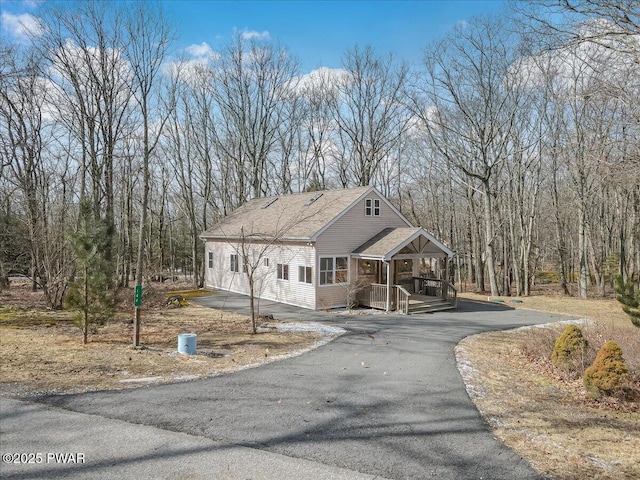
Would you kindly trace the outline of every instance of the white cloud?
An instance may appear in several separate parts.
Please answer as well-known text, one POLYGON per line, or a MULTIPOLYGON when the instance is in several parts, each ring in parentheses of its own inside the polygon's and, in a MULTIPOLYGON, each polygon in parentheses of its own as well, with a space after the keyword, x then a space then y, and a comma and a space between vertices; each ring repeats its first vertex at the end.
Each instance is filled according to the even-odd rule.
MULTIPOLYGON (((82 93, 89 99, 93 94, 91 90, 94 84, 92 79, 94 74, 92 72, 100 71, 101 65, 101 59, 104 55, 109 58, 111 69, 110 75, 118 76, 114 81, 122 85, 131 84, 132 74, 131 64, 122 56, 120 49, 106 49, 101 52, 97 47, 85 46, 81 47, 68 38, 64 45, 57 50, 56 59, 49 68, 50 74, 59 85, 69 86, 78 79, 82 93), (76 78, 71 78, 71 74, 76 78), (73 71, 69 72, 71 67, 73 71)), ((128 89, 121 89, 116 93, 117 101, 127 101, 129 94, 128 89)))
POLYGON ((348 76, 349 74, 345 69, 337 69, 325 67, 321 67, 303 75, 298 78, 298 88, 302 90, 309 89, 331 89, 336 87, 338 83, 348 76))
POLYGON ((267 31, 260 32, 251 30, 246 30, 246 29, 241 32, 241 34, 243 39, 248 40, 266 40, 270 39, 270 33, 267 31))
POLYGON ((457 22, 457 26, 461 29, 466 29, 468 25, 468 22, 465 20, 460 20, 457 22))
POLYGON ((43 34, 44 32, 43 26, 38 18, 30 14, 26 13, 15 15, 5 11, 3 11, 0 17, 0 22, 4 31, 8 32, 10 36, 19 41, 26 41, 30 35, 38 36, 43 34))
POLYGON ((198 44, 194 44, 189 46, 185 48, 186 53, 194 57, 205 57, 214 54, 213 49, 205 42, 198 44))
POLYGON ((206 42, 201 42, 203 43, 190 45, 184 48, 184 54, 177 58, 169 58, 162 66, 162 73, 167 76, 181 79, 183 81, 190 82, 194 81, 204 72, 208 71, 213 63, 220 57, 219 53, 212 49, 210 45, 206 42))
POLYGON ((187 58, 181 58, 175 61, 171 59, 166 64, 172 69, 171 64, 174 63, 182 65, 207 66, 219 59, 220 54, 211 48, 209 44, 203 41, 202 43, 189 45, 183 50, 187 58))
POLYGON ((22 2, 25 7, 30 9, 34 9, 38 7, 43 3, 44 3, 44 0, 23 0, 23 2, 22 2))
POLYGON ((199 57, 197 58, 189 59, 171 60, 163 64, 161 68, 162 73, 167 76, 178 80, 182 82, 191 83, 195 83, 206 77, 210 69, 209 63, 206 57, 199 57))
MULTIPOLYGON (((551 81, 556 92, 566 95, 588 95, 605 83, 616 87, 621 86, 630 87, 629 79, 636 75, 637 68, 636 57, 623 50, 618 50, 615 38, 604 37, 599 43, 586 41, 568 45, 550 52, 544 51, 532 56, 522 58, 511 65, 505 80, 530 89, 536 89, 551 81)), ((628 50, 640 51, 640 35, 624 36, 625 46, 628 50)))

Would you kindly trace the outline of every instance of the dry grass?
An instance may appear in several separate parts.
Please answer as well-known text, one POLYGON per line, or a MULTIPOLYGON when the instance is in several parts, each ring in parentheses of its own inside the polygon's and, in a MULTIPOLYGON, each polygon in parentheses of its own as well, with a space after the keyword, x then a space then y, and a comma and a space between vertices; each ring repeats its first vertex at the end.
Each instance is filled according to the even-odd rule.
POLYGON ((488 297, 484 295, 469 293, 462 293, 458 295, 462 298, 480 301, 486 301, 490 298, 491 303, 501 299, 505 305, 515 308, 523 308, 589 318, 600 321, 611 320, 628 320, 628 318, 621 309, 619 304, 615 299, 609 298, 604 299, 596 298, 590 298, 584 299, 559 295, 548 294, 542 295, 534 295, 529 297, 488 297))
MULTIPOLYGON (((531 461, 537 470, 547 477, 568 480, 588 478, 613 479, 640 479, 640 333, 620 310, 615 300, 581 299, 550 296, 538 296, 520 299, 523 303, 512 303, 505 297, 505 304, 517 308, 526 308, 566 314, 588 319, 580 326, 591 346, 585 352, 584 369, 590 364, 597 350, 606 340, 613 339, 620 343, 632 375, 626 395, 597 402, 588 399, 581 381, 580 372, 560 372, 549 361, 554 341, 564 329, 562 325, 530 328, 483 334, 463 340, 456 351, 470 395, 499 438, 521 455, 531 461)), ((487 296, 463 294, 464 298, 487 301, 487 296)))
MULTIPOLYGON (((249 321, 246 317, 193 306, 166 310, 163 294, 146 291, 145 305, 153 308, 143 314, 142 339, 145 349, 131 349, 131 324, 125 316, 106 325, 83 347, 79 330, 71 324, 69 313, 45 311, 40 293, 14 288, 0 295, 0 395, 22 396, 45 392, 56 393, 139 386, 142 382, 122 382, 127 380, 159 377, 153 381, 169 382, 194 376, 207 376, 273 360, 274 356, 305 348, 317 341, 317 334, 280 333, 268 328, 258 335, 247 334, 249 321), (177 335, 186 332, 198 333, 198 356, 176 355, 177 335)), ((568 480, 588 478, 640 479, 640 415, 637 399, 606 399, 602 403, 588 400, 579 378, 556 370, 547 359, 562 326, 487 333, 466 339, 457 347, 457 356, 471 396, 500 439, 529 461, 545 476, 568 480)), ((587 300, 550 296, 522 298, 522 303, 513 304, 505 298, 505 305, 555 312, 591 319, 582 329, 593 349, 585 358, 585 366, 599 345, 611 337, 620 343, 638 388, 640 334, 612 300, 587 300)), ((479 295, 461 294, 463 298, 487 301, 479 295)), ((187 299, 189 291, 179 291, 187 299)))
MULTIPOLYGON (((589 364, 593 361, 598 350, 607 340, 615 340, 621 347, 625 355, 628 367, 636 372, 640 372, 640 329, 634 327, 615 299, 607 299, 591 298, 585 299, 555 295, 540 295, 528 297, 499 297, 506 306, 519 309, 529 309, 567 315, 588 320, 582 328, 585 335, 590 345, 585 362, 589 364)), ((525 347, 529 349, 530 356, 546 356, 547 346, 550 341, 551 349, 557 337, 556 330, 550 329, 538 330, 528 333, 529 339, 525 347), (539 345, 544 350, 538 353, 534 351, 539 345)), ((487 296, 469 293, 462 293, 459 297, 476 301, 487 301, 487 296)), ((560 333, 563 327, 558 327, 560 333)))
POLYGON ((90 336, 88 345, 82 345, 80 330, 72 324, 69 312, 48 311, 40 307, 30 307, 29 297, 38 298, 38 293, 14 289, 2 294, 0 312, 0 394, 16 396, 31 395, 44 392, 55 393, 132 387, 151 382, 166 382, 207 376, 272 361, 279 356, 310 347, 319 339, 319 334, 307 333, 278 332, 269 321, 255 336, 249 333, 250 320, 246 316, 194 306, 179 308, 162 308, 164 295, 160 294, 147 302, 156 306, 150 311, 143 311, 141 341, 144 348, 132 349, 132 325, 126 315, 122 315, 100 328, 98 334, 90 336), (177 354, 177 336, 181 333, 196 333, 198 354, 194 356, 177 354))

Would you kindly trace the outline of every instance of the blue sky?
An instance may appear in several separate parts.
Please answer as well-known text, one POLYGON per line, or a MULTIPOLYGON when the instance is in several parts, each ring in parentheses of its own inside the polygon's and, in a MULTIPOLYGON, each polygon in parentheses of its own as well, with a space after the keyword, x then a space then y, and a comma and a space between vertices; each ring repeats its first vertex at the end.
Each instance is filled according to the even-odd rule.
MULTIPOLYGON (((413 63, 419 62, 426 46, 459 23, 469 20, 472 16, 499 12, 506 3, 502 0, 415 0, 411 1, 401 0, 285 0, 241 1, 201 0, 163 0, 162 4, 178 30, 174 54, 192 51, 194 45, 219 50, 232 36, 234 31, 282 42, 300 60, 303 74, 322 66, 338 69, 344 51, 356 45, 371 45, 379 54, 394 53, 397 57, 413 63)), ((20 25, 30 20, 25 14, 37 16, 43 0, 1 0, 3 38, 16 39, 20 25)))
POLYGON ((207 42, 215 51, 232 36, 234 29, 259 34, 267 33, 272 40, 278 40, 289 48, 290 52, 299 58, 304 72, 323 66, 338 68, 344 51, 356 45, 371 45, 379 53, 392 53, 410 62, 420 62, 422 53, 429 42, 436 39, 455 25, 477 15, 499 11, 505 3, 499 0, 434 1, 331 0, 239 1, 201 1, 164 1, 167 11, 175 21, 180 33, 179 45, 183 46, 207 42))

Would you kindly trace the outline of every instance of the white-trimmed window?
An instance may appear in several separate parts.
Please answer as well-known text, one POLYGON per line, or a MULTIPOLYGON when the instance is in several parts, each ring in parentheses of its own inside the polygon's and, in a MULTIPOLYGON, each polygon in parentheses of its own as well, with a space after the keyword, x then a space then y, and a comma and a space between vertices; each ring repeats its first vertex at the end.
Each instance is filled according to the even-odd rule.
POLYGON ((232 272, 236 272, 236 274, 239 270, 239 256, 236 254, 230 254, 230 271, 232 272))
POLYGON ((321 257, 320 261, 319 285, 343 284, 347 282, 348 276, 348 257, 344 256, 338 256, 334 257, 321 257))
POLYGON ((208 268, 212 269, 213 268, 213 264, 214 260, 213 252, 208 252, 208 268))
POLYGON ((289 265, 287 264, 277 264, 277 278, 283 280, 289 280, 289 265))
POLYGON ((303 266, 299 266, 298 271, 298 282, 300 283, 304 283, 311 284, 312 282, 312 267, 303 266))
POLYGON ((263 262, 264 267, 269 267, 269 258, 265 258, 264 257, 263 262))
POLYGON ((380 200, 378 199, 365 199, 365 216, 380 216, 380 200))

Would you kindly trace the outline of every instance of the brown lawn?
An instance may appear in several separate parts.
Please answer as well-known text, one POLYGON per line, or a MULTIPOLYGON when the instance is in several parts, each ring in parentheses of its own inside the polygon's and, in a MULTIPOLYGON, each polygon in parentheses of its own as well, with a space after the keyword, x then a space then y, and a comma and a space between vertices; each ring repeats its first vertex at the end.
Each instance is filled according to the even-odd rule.
MULTIPOLYGON (((587 319, 580 327, 591 345, 585 354, 584 368, 591 363, 598 348, 611 338, 620 344, 632 375, 627 393, 615 398, 605 398, 598 402, 588 399, 579 376, 558 371, 549 360, 554 343, 564 327, 560 325, 481 334, 464 339, 456 349, 456 354, 471 397, 498 437, 522 456, 528 459, 540 473, 551 478, 564 479, 640 479, 640 358, 640 329, 634 327, 614 299, 577 299, 550 295, 521 298, 522 303, 511 303, 511 298, 502 297, 506 305, 516 308, 526 308, 565 314, 587 319)), ((487 297, 464 293, 461 297, 478 301, 487 301, 487 297)))
POLYGON ((25 285, 0 293, 0 395, 22 396, 40 393, 54 393, 134 387, 153 382, 170 382, 213 375, 271 361, 283 355, 309 348, 320 339, 320 335, 308 332, 296 333, 277 331, 274 326, 277 321, 260 322, 263 326, 256 335, 249 333, 250 319, 245 316, 192 305, 180 308, 165 306, 165 294, 157 292, 144 300, 150 306, 142 312, 141 348, 131 348, 132 334, 131 312, 121 312, 114 320, 99 328, 96 334, 90 335, 88 345, 83 345, 80 329, 71 322, 71 312, 48 311, 42 307, 41 293, 31 293, 25 285), (197 356, 177 354, 177 339, 179 333, 197 333, 197 356))
MULTIPOLYGON (((498 437, 534 465, 539 472, 548 477, 567 480, 589 478, 640 479, 640 411, 638 393, 640 389, 640 330, 633 327, 614 300, 585 300, 548 295, 519 299, 523 303, 511 303, 512 298, 503 298, 507 306, 560 313, 588 319, 581 327, 591 346, 584 359, 586 367, 601 344, 612 338, 620 343, 632 375, 627 396, 596 401, 588 400, 579 377, 558 372, 549 361, 552 346, 563 327, 533 328, 477 335, 463 340, 455 351, 471 397, 498 437)), ((87 345, 82 345, 80 330, 71 323, 71 313, 46 311, 40 294, 22 286, 0 293, 0 395, 20 397, 39 394, 135 387, 151 382, 170 382, 213 375, 271 361, 282 355, 308 348, 320 339, 318 334, 279 332, 272 327, 277 321, 261 322, 264 326, 257 335, 250 335, 248 317, 190 305, 182 308, 167 308, 165 291, 149 292, 144 302, 141 349, 131 348, 131 313, 126 300, 117 318, 100 328, 87 345), (198 356, 176 355, 178 333, 196 333, 198 337, 198 356)), ((487 301, 487 297, 464 293, 461 297, 478 301, 487 301)), ((182 292, 186 298, 192 293, 182 292)))

